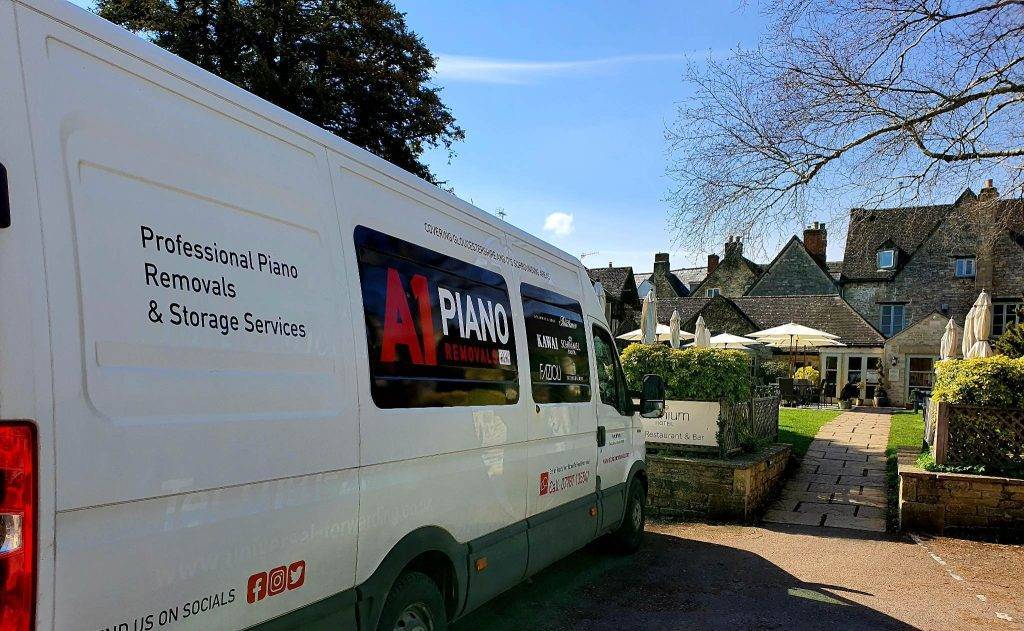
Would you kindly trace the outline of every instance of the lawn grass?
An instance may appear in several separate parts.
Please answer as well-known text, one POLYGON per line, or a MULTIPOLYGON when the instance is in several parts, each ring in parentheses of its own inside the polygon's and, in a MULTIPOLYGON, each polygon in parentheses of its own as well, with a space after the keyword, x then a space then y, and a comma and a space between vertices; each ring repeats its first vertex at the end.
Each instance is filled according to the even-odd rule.
POLYGON ((886 453, 887 457, 886 479, 887 483, 887 518, 889 529, 894 530, 898 529, 898 479, 897 456, 898 448, 909 447, 921 450, 923 446, 924 434, 923 416, 921 412, 903 411, 897 411, 892 414, 890 431, 886 453))
POLYGON ((793 454, 799 458, 803 457, 806 453, 810 444, 821 427, 842 413, 838 410, 828 410, 784 408, 780 409, 778 442, 792 444, 793 454))

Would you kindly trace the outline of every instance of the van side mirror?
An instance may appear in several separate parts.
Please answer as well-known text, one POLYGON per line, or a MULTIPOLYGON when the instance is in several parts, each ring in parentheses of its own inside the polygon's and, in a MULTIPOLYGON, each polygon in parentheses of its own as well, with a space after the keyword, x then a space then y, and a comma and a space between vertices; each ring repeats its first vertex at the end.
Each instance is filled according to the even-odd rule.
POLYGON ((640 400, 640 414, 642 418, 659 418, 663 416, 665 411, 665 385, 663 380, 660 375, 652 374, 647 374, 643 376, 640 400))

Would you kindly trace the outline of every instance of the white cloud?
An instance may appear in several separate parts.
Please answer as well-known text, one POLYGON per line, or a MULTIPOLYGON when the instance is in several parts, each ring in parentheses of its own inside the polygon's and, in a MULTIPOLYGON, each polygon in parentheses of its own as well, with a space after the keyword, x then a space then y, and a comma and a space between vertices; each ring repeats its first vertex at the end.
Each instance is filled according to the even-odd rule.
POLYGON ((574 215, 562 212, 553 212, 546 217, 543 229, 556 235, 562 237, 567 236, 574 231, 574 215))
POLYGON ((560 76, 586 74, 615 68, 630 64, 680 61, 688 57, 684 54, 640 54, 609 57, 586 60, 554 61, 528 61, 444 54, 437 54, 438 60, 435 75, 437 79, 445 81, 461 81, 506 84, 524 84, 540 79, 560 76))

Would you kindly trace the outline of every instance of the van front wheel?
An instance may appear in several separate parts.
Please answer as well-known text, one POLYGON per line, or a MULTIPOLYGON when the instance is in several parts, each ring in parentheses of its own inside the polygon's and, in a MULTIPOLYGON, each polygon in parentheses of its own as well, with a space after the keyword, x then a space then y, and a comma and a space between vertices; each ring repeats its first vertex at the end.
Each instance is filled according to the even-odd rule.
POLYGON ((396 581, 387 598, 377 627, 377 631, 445 631, 447 627, 447 620, 443 598, 435 582, 426 575, 419 572, 406 572, 396 581))
POLYGON ((628 553, 636 552, 640 547, 643 541, 646 517, 646 493, 640 480, 634 478, 630 486, 626 504, 626 508, 622 523, 618 529, 612 534, 617 548, 623 552, 628 553))

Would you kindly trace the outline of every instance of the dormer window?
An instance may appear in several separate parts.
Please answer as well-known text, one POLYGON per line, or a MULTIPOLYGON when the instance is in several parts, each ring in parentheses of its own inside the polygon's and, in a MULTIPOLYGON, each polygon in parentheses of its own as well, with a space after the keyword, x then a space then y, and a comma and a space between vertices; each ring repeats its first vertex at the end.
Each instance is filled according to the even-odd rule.
POLYGON ((959 278, 972 278, 976 276, 976 259, 973 257, 959 257, 955 259, 955 276, 959 278))
POLYGON ((706 288, 705 294, 707 298, 712 298, 720 295, 721 291, 720 288, 714 287, 716 288, 706 288))
POLYGON ((889 270, 895 268, 897 256, 895 249, 885 249, 877 251, 877 266, 879 270, 889 270))

